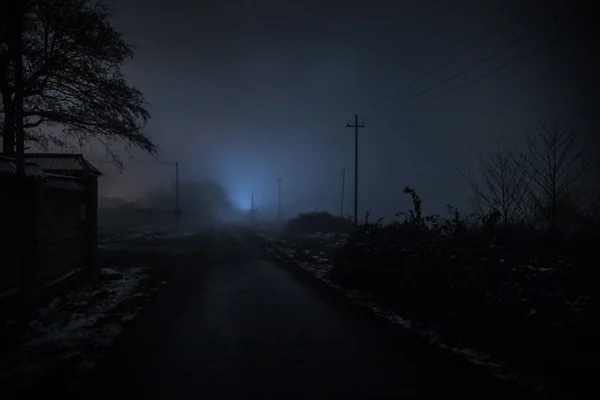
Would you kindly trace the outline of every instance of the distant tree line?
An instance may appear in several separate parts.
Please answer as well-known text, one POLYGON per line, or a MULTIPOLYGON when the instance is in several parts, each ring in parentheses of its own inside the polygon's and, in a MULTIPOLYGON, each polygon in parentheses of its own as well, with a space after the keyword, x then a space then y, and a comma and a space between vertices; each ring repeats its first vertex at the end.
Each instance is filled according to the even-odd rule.
MULTIPOLYGON (((209 180, 204 180, 199 182, 189 181, 180 182, 179 187, 179 206, 182 211, 182 219, 187 221, 204 222, 218 222, 225 218, 231 217, 235 211, 231 201, 225 189, 215 181, 209 180)), ((165 210, 175 210, 176 206, 176 189, 153 188, 139 202, 140 206, 165 210)))

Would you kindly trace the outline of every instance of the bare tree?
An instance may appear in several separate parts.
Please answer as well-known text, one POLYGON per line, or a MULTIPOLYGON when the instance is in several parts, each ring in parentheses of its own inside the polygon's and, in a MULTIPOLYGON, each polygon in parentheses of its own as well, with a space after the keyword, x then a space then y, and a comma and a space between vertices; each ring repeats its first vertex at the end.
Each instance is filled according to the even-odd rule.
MULTIPOLYGON (((108 152, 113 155, 110 146, 116 142, 124 142, 127 147, 132 146, 139 147, 151 153, 157 153, 157 146, 144 134, 144 128, 149 116, 143 94, 137 89, 126 82, 121 70, 122 63, 134 56, 133 49, 111 25, 109 9, 90 0, 28 0, 25 18, 27 22, 23 31, 24 93, 24 123, 27 130, 26 140, 43 143, 50 140, 56 143, 66 143, 66 139, 84 142, 95 140, 103 144, 108 152), (60 136, 51 136, 48 131, 49 126, 60 127, 60 136)), ((2 100, 0 112, 3 116, 2 131, 4 153, 14 153, 14 114, 12 101, 14 93, 14 75, 10 64, 11 42, 0 28, 0 89, 2 100)), ((0 25, 6 23, 6 14, 0 13, 0 25)), ((17 0, 0 0, 1 4, 17 0)))
POLYGON ((473 190, 473 204, 477 212, 481 215, 486 215, 494 211, 498 212, 505 228, 511 224, 524 218, 529 214, 526 208, 527 186, 530 178, 516 162, 512 152, 503 147, 497 142, 496 150, 484 156, 479 153, 478 170, 479 176, 475 179, 459 169, 459 172, 473 190))
POLYGON ((540 122, 537 135, 527 138, 527 151, 519 153, 515 160, 531 181, 529 189, 529 195, 534 204, 539 215, 553 234, 557 228, 566 229, 593 200, 591 181, 586 173, 592 157, 584 157, 584 146, 578 142, 578 132, 572 123, 546 122, 540 122))

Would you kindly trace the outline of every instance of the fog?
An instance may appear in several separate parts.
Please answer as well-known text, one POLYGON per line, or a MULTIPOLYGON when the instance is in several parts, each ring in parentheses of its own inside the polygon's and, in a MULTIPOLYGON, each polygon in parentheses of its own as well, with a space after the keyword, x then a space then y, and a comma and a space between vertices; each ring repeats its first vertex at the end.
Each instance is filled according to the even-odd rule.
MULTIPOLYGON (((597 99, 600 77, 592 72, 597 56, 591 13, 580 11, 535 30, 569 8, 571 1, 373 1, 240 2, 230 0, 195 2, 152 1, 148 3, 120 0, 114 5, 114 23, 137 48, 137 57, 124 67, 129 80, 146 94, 151 115, 147 133, 162 149, 158 159, 133 151, 133 158, 123 152, 124 169, 121 173, 92 142, 81 150, 105 173, 100 181, 101 195, 139 201, 150 191, 174 187, 176 161, 179 165, 180 182, 217 182, 227 195, 221 202, 241 211, 250 209, 253 192, 255 210, 275 218, 279 205, 278 180, 281 176, 282 217, 313 210, 341 213, 342 168, 354 169, 354 130, 345 126, 357 115, 366 127, 359 129, 359 219, 368 210, 373 217, 393 218, 394 214, 409 207, 410 199, 401 191, 406 185, 418 190, 426 213, 443 213, 447 202, 469 212, 470 188, 455 169, 476 170, 478 153, 493 149, 497 141, 519 147, 525 135, 533 132, 540 119, 574 120, 590 140, 598 129, 597 99), (474 66, 454 79, 449 78, 513 42, 506 50, 474 66), (515 59, 520 59, 496 72, 491 72, 515 59), (465 50, 450 63, 444 61, 465 50), (454 87, 473 81, 460 89, 454 87), (548 46, 558 36, 561 40, 548 46)), ((352 213, 354 176, 350 171, 345 178, 345 212, 352 213)))

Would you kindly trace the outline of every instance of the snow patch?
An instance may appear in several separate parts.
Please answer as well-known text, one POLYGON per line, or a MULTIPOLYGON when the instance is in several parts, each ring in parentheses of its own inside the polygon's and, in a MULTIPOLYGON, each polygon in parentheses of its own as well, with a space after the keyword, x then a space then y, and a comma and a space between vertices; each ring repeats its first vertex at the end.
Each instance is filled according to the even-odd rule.
POLYGON ((77 346, 83 341, 87 341, 97 335, 103 336, 110 335, 113 331, 103 331, 99 332, 93 328, 101 318, 125 300, 133 296, 135 290, 139 286, 146 270, 142 268, 132 268, 124 270, 122 274, 112 269, 104 268, 100 271, 100 275, 117 276, 121 278, 107 282, 101 290, 88 293, 84 292, 72 293, 67 298, 63 307, 77 309, 70 316, 66 322, 58 321, 45 325, 46 319, 56 307, 57 299, 53 300, 46 309, 41 309, 37 319, 33 322, 38 328, 35 336, 28 338, 25 343, 25 351, 30 352, 34 351, 37 347, 50 344, 55 347, 68 349, 77 346), (82 308, 89 300, 99 296, 103 296, 89 307, 82 308))
POLYGON ((539 267, 534 267, 531 265, 526 265, 528 266, 523 266, 523 268, 531 270, 538 272, 549 272, 547 273, 555 272, 555 269, 553 268, 539 267))
POLYGON ((121 273, 116 271, 115 269, 109 268, 101 268, 99 271, 100 275, 103 276, 121 276, 121 273))
POLYGON ((94 349, 106 346, 124 329, 123 324, 134 318, 142 308, 137 306, 133 311, 124 314, 115 322, 102 322, 103 318, 108 317, 110 312, 126 300, 134 297, 147 274, 147 268, 128 268, 121 271, 111 268, 102 268, 100 272, 99 289, 94 291, 91 283, 84 284, 67 294, 64 299, 54 298, 44 307, 38 310, 30 324, 31 331, 21 338, 21 347, 16 360, 11 357, 0 360, 1 371, 0 378, 6 378, 21 388, 26 382, 44 376, 46 372, 65 362, 75 363, 77 371, 86 372, 95 365, 94 349), (86 348, 89 354, 82 353, 86 348), (110 276, 110 280, 103 278, 110 276), (10 364, 11 368, 6 367, 10 364))

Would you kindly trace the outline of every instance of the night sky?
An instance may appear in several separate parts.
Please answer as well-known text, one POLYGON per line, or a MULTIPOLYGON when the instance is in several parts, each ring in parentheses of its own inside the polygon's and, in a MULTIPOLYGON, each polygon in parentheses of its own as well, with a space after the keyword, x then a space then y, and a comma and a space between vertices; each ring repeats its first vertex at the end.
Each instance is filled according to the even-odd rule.
MULTIPOLYGON (((589 108, 599 104, 600 79, 594 68, 599 49, 593 43, 597 28, 592 29, 592 6, 580 1, 582 9, 532 33, 503 52, 422 95, 418 94, 484 58, 567 10, 574 1, 494 0, 452 1, 430 0, 408 1, 241 1, 117 0, 113 3, 114 24, 137 49, 137 57, 125 66, 126 75, 147 97, 151 117, 147 131, 162 149, 160 159, 181 162, 181 179, 213 178, 221 182, 238 205, 247 205, 253 189, 257 208, 269 209, 277 203, 277 177, 281 175, 285 217, 307 210, 327 210, 339 214, 343 166, 353 168, 353 129, 346 127, 356 112, 367 127, 360 130, 359 217, 368 209, 372 216, 389 218, 410 206, 410 200, 401 190, 407 185, 415 188, 423 200, 425 212, 443 212, 446 203, 453 203, 469 212, 469 189, 455 168, 476 169, 477 153, 492 150, 497 140, 517 146, 523 134, 534 132, 538 119, 570 116, 576 118, 582 130, 591 133, 599 120, 589 108), (537 52, 457 90, 459 86, 539 48, 537 52), (447 59, 464 49, 465 53, 448 64, 447 59)), ((135 152, 135 162, 127 161, 122 177, 107 163, 97 164, 106 174, 102 182, 104 194, 134 198, 148 185, 167 186, 173 175, 173 166, 142 163, 152 158, 135 152)), ((353 173, 346 175, 346 212, 352 211, 353 173)), ((88 147, 87 158, 99 160, 103 155, 88 147)))

